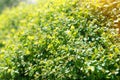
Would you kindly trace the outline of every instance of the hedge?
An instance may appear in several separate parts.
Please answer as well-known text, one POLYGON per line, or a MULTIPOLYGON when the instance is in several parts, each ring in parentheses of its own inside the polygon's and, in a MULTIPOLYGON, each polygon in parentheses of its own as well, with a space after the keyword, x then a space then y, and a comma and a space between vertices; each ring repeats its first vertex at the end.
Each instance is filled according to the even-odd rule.
POLYGON ((41 1, 35 5, 31 5, 21 4, 17 7, 10 10, 5 10, 0 16, 0 74, 0 79, 5 80, 119 80, 120 78, 120 39, 117 28, 113 27, 114 23, 114 20, 119 19, 119 13, 120 7, 119 1, 109 2, 98 2, 100 1, 93 2, 89 0, 47 0, 45 1, 41 1), (111 7, 114 2, 117 5, 111 7))

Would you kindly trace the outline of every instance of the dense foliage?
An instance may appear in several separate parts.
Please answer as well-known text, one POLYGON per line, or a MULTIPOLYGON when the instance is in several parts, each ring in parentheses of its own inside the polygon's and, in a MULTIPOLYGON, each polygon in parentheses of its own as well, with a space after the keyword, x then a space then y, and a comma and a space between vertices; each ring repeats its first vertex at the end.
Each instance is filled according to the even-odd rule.
POLYGON ((116 1, 116 6, 111 7, 112 3, 102 2, 91 2, 83 0, 46 0, 46 2, 42 1, 35 5, 28 5, 22 4, 17 7, 10 10, 5 10, 0 16, 0 74, 0 79, 5 80, 96 80, 120 80, 120 38, 118 33, 118 29, 112 27, 114 24, 114 20, 119 19, 120 4, 116 1))

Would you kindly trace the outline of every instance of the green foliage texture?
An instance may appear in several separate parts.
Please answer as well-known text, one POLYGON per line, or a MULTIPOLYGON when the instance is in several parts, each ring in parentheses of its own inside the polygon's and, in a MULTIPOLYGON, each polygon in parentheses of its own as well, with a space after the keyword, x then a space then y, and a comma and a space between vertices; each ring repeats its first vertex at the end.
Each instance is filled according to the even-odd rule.
POLYGON ((10 10, 5 10, 0 16, 0 80, 119 80, 120 78, 120 38, 118 34, 118 29, 112 27, 114 20, 119 19, 120 5, 119 0, 111 3, 107 3, 96 1, 96 2, 81 0, 49 0, 41 1, 35 5, 31 5, 21 4, 17 7, 10 10), (115 2, 115 6, 110 6, 113 5, 115 2))

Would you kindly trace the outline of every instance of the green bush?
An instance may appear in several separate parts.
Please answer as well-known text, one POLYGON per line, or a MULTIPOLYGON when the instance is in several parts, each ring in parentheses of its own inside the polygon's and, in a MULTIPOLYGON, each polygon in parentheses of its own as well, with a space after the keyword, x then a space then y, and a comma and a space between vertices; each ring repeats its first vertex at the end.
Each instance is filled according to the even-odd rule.
MULTIPOLYGON (((116 30, 116 29, 111 27, 113 23, 114 19, 110 17, 106 17, 104 10, 102 10, 104 4, 103 3, 78 0, 46 0, 46 2, 41 2, 36 5, 28 5, 22 4, 17 7, 12 9, 11 11, 9 10, 4 11, 0 16, 0 36, 0 51, 0 79, 5 80, 96 80, 119 80, 120 76, 120 39, 116 30)), ((116 16, 116 15, 110 14, 116 16)))

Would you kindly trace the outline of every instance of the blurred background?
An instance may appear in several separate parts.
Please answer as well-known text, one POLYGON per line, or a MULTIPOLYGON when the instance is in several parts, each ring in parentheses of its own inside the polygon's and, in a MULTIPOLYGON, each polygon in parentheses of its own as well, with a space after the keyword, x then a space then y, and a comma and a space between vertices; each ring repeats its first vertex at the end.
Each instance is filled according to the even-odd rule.
POLYGON ((13 7, 17 6, 20 2, 23 2, 29 4, 35 4, 36 2, 36 0, 0 0, 0 14, 4 9, 13 7))

